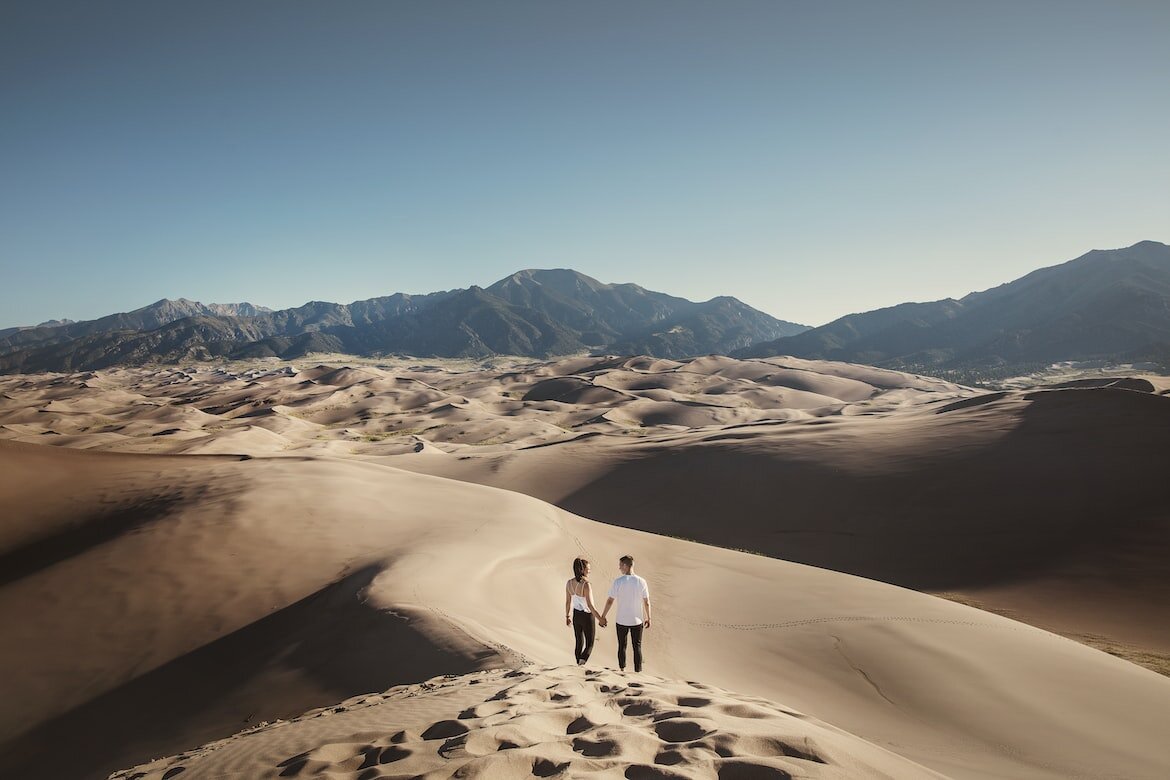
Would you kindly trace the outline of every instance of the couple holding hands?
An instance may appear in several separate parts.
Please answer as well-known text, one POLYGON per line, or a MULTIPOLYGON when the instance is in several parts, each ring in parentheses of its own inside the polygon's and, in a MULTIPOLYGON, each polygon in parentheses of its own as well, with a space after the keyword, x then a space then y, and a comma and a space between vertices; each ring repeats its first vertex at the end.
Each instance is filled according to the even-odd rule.
POLYGON ((609 590, 608 599, 602 612, 598 613, 594 605, 592 586, 587 578, 591 568, 589 560, 578 557, 573 562, 573 578, 566 583, 566 625, 573 627, 576 641, 575 654, 578 666, 585 664, 592 651, 595 635, 595 618, 602 628, 608 626, 606 617, 616 602, 615 617, 618 641, 617 656, 620 670, 625 671, 627 642, 632 642, 634 671, 641 672, 643 659, 641 646, 643 630, 650 627, 650 605, 648 585, 645 579, 633 573, 634 559, 628 554, 618 559, 621 575, 615 579, 609 590))

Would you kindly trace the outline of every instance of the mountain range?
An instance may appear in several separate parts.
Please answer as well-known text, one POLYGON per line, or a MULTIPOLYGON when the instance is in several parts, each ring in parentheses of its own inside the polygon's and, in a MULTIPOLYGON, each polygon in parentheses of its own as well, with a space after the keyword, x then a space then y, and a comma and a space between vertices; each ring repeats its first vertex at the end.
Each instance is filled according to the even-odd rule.
POLYGON ((54 321, 37 326, 0 330, 0 372, 71 371, 216 358, 296 358, 319 351, 371 356, 406 354, 418 357, 485 357, 502 353, 540 358, 584 352, 682 358, 714 353, 744 358, 780 355, 868 364, 973 381, 1034 369, 1059 361, 1151 361, 1170 366, 1170 245, 1144 240, 1124 249, 1094 250, 1068 262, 1029 273, 1020 279, 957 299, 910 303, 846 316, 814 328, 774 318, 729 296, 694 302, 630 284, 605 284, 570 269, 522 270, 491 285, 416 295, 397 293, 344 305, 317 301, 279 312, 250 304, 204 304, 184 299, 160 301, 140 309, 83 322, 54 321))
POLYGON ((977 374, 1071 360, 1154 361, 1165 363, 1170 356, 1170 245, 1145 240, 1124 249, 1094 250, 1066 263, 1034 271, 1017 280, 960 298, 899 305, 843 317, 822 326, 732 352, 735 357, 762 357, 778 355, 834 360, 933 373, 953 371, 977 374))
POLYGON ((207 305, 187 300, 162 300, 137 310, 79 323, 0 330, 0 372, 21 372, 93 370, 114 365, 134 365, 218 358, 300 357, 316 351, 375 356, 397 353, 423 357, 486 357, 497 353, 541 357, 591 351, 652 354, 671 358, 728 351, 807 330, 807 326, 779 320, 728 296, 697 303, 630 284, 606 284, 569 269, 522 270, 489 286, 414 295, 399 293, 344 305, 315 301, 296 308, 274 311, 247 303, 207 305))

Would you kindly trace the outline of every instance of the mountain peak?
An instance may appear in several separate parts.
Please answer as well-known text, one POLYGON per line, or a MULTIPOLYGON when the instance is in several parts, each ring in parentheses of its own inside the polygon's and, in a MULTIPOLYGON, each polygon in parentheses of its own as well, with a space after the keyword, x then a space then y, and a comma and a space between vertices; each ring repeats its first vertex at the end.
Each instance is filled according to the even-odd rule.
POLYGON ((546 269, 531 268, 518 271, 488 287, 488 291, 509 285, 518 285, 525 286, 536 284, 565 291, 585 289, 597 290, 611 287, 574 269, 562 268, 546 269))

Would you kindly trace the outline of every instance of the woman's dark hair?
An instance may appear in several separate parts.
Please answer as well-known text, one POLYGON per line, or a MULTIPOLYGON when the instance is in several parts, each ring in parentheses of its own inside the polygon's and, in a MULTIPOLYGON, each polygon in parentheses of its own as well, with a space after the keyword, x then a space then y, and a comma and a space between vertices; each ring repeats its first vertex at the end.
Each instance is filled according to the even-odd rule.
POLYGON ((573 567, 574 577, 577 581, 581 581, 585 575, 586 567, 590 562, 586 559, 578 557, 573 562, 573 567))

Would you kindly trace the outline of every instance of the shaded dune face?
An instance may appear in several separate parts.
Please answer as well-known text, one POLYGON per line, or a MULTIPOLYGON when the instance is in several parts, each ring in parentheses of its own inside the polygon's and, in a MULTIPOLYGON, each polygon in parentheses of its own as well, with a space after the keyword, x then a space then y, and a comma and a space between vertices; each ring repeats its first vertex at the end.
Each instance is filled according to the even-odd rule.
POLYGON ((792 429, 770 435, 701 436, 660 446, 644 445, 556 501, 571 512, 633 527, 734 547, 745 547, 779 557, 921 589, 943 589, 998 584, 1076 567, 1098 559, 1102 575, 1137 583, 1151 572, 1122 564, 1145 547, 1151 564, 1170 552, 1162 452, 1170 445, 1170 398, 1120 391, 1049 391, 1021 394, 966 408, 953 404, 933 416, 838 428, 819 437, 803 437, 792 429))
POLYGON ((523 659, 488 647, 435 641, 419 629, 430 618, 425 610, 398 607, 392 612, 378 610, 363 602, 362 593, 381 569, 371 566, 343 578, 240 629, 178 657, 22 734, 18 742, 2 755, 2 765, 16 767, 19 776, 35 775, 37 764, 64 741, 102 768, 94 777, 147 756, 223 737, 226 732, 279 717, 296 717, 308 707, 440 674, 460 673, 491 666, 518 665, 523 659), (113 715, 128 736, 112 744, 108 721, 113 715))

